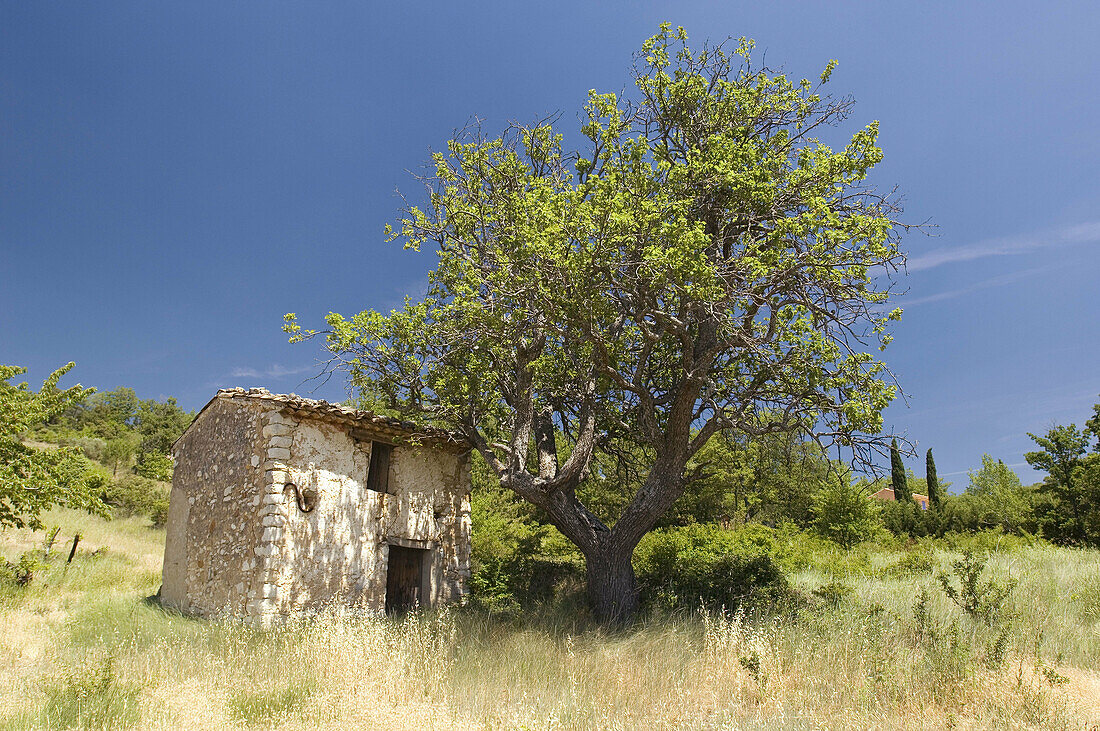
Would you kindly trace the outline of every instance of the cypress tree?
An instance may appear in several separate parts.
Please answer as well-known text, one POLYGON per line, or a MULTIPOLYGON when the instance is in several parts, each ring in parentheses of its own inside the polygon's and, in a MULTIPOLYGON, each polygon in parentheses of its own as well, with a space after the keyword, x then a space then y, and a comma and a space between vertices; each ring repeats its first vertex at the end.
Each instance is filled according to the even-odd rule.
POLYGON ((891 483, 896 501, 908 503, 912 502, 912 495, 908 486, 906 473, 897 444, 896 439, 893 439, 891 446, 891 483))
POLYGON ((936 469, 931 449, 929 448, 926 454, 926 480, 930 507, 937 509, 941 507, 942 497, 940 491, 936 469))

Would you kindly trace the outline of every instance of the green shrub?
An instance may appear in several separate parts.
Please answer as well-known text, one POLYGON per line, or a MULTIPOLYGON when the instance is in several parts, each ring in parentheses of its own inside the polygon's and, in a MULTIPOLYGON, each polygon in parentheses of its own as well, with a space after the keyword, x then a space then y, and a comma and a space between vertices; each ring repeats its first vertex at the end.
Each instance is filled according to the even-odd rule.
POLYGON ((662 529, 646 536, 635 551, 634 563, 643 600, 650 605, 667 609, 694 608, 700 604, 716 610, 773 605, 791 596, 787 576, 773 556, 774 538, 764 531, 731 531, 703 523, 685 527, 662 529))
POLYGON ((899 560, 885 567, 881 572, 883 576, 898 578, 904 578, 931 573, 935 567, 935 560, 930 552, 918 550, 904 553, 899 560))
POLYGON ((953 563, 951 572, 939 572, 937 578, 945 594, 970 617, 991 626, 999 622, 1005 615, 1004 608, 1007 600, 1017 583, 1014 579, 1003 580, 989 579, 982 581, 981 577, 986 565, 986 557, 967 550, 961 559, 953 563))
POLYGON ((846 549, 874 537, 882 527, 879 501, 869 498, 860 485, 852 484, 847 476, 843 475, 827 481, 815 498, 813 527, 818 534, 835 542, 846 549))
POLYGON ((158 528, 164 528, 167 523, 169 511, 169 498, 159 498, 153 503, 152 508, 149 514, 153 527, 158 528))
POLYGON ((474 489, 471 498, 472 522, 471 549, 471 602, 476 606, 494 612, 513 611, 552 599, 562 587, 572 583, 579 583, 583 570, 578 552, 552 527, 538 523, 531 514, 531 508, 498 486, 483 486, 474 489))
POLYGON ((852 596, 854 591, 851 587, 846 584, 834 580, 827 584, 822 585, 816 588, 811 592, 813 596, 829 607, 835 608, 840 606, 852 596))
POLYGON ((151 479, 167 482, 171 480, 173 466, 171 459, 168 455, 155 452, 146 452, 139 454, 135 470, 138 475, 151 479))
POLYGON ((23 589, 33 581, 35 573, 43 567, 36 552, 29 551, 23 553, 17 561, 8 561, 0 557, 0 588, 7 593, 13 590, 23 589))
POLYGON ((163 509, 163 504, 168 500, 168 491, 161 483, 136 475, 125 475, 111 482, 104 488, 101 496, 103 501, 112 508, 112 515, 120 516, 142 515, 152 517, 159 510, 163 509))

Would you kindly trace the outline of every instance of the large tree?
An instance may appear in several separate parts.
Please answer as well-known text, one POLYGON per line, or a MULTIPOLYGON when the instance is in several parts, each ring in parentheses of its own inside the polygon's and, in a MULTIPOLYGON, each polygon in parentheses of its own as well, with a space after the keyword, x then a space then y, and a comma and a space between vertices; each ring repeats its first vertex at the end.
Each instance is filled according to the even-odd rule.
POLYGON ((103 512, 104 506, 85 479, 87 475, 87 462, 73 449, 37 449, 23 443, 21 435, 75 404, 82 402, 92 391, 77 385, 63 390, 56 387, 59 379, 75 365, 70 363, 51 374, 38 392, 31 391, 26 383, 12 384, 11 379, 25 372, 25 368, 0 365, 0 526, 41 528, 40 514, 54 505, 65 505, 103 512))
POLYGON ((1052 513, 1043 517, 1044 530, 1057 540, 1079 545, 1095 545, 1100 542, 1100 511, 1097 507, 1100 496, 1100 453, 1087 454, 1090 430, 1100 440, 1099 424, 1094 418, 1087 422, 1085 431, 1079 430, 1075 424, 1053 426, 1044 437, 1029 433, 1029 437, 1039 446, 1041 450, 1024 453, 1025 459, 1032 467, 1047 472, 1049 476, 1042 487, 1042 491, 1051 497, 1055 503, 1052 513))
POLYGON ((795 431, 847 449, 860 460, 884 453, 881 412, 896 394, 891 376, 872 353, 890 342, 887 327, 901 312, 886 309, 891 274, 901 262, 895 202, 864 183, 881 156, 876 122, 860 129, 837 150, 816 136, 848 117, 853 101, 822 93, 836 62, 830 62, 818 81, 795 81, 750 61, 751 41, 691 51, 684 32, 666 25, 644 44, 634 66, 635 92, 629 99, 590 91, 580 130, 585 146, 569 153, 550 122, 511 127, 499 138, 468 128, 433 157, 425 204, 409 207, 390 237, 413 249, 434 248, 439 258, 424 299, 387 314, 367 310, 350 318, 333 313, 322 331, 303 329, 291 313, 285 325, 293 342, 324 333, 331 369, 343 368, 400 412, 447 425, 468 438, 503 486, 539 507, 586 558, 588 593, 597 617, 621 620, 638 608, 631 552, 697 475, 686 465, 723 427, 749 435, 795 431), (645 456, 644 477, 615 522, 603 521, 578 499, 576 489, 597 453, 625 439, 645 456))

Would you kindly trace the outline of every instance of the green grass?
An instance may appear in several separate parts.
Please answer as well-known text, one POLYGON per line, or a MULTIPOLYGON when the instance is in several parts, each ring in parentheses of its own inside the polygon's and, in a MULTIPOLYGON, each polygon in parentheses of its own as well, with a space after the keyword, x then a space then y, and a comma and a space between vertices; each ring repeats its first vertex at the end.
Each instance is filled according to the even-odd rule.
MULTIPOLYGON (((861 547, 849 552, 810 542, 790 550, 791 580, 802 599, 781 614, 756 617, 691 612, 651 617, 628 629, 610 631, 560 607, 504 619, 461 609, 393 621, 366 617, 326 616, 262 632, 236 622, 209 622, 180 617, 144 600, 157 590, 164 533, 135 518, 107 522, 70 511, 53 511, 45 522, 62 527, 54 557, 25 589, 5 591, 0 606, 0 728, 466 728, 627 729, 1003 727, 1080 728, 1099 721, 1100 671, 1100 552, 1014 544, 990 555, 986 576, 1019 582, 1008 599, 1006 621, 993 627, 972 620, 940 590, 935 573, 949 569, 965 542, 861 547), (63 561, 76 531, 84 536, 72 565, 63 561)), ((9 559, 41 545, 42 534, 10 530, 0 535, 0 552, 9 559)))

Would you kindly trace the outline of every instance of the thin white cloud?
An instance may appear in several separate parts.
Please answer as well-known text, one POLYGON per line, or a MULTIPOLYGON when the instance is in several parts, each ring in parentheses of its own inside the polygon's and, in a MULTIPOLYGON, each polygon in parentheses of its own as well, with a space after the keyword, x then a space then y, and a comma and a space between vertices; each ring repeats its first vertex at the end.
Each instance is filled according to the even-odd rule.
POLYGON ((1053 269, 1060 268, 1061 264, 1051 264, 989 278, 966 287, 911 299, 903 296, 898 298, 897 303, 904 308, 922 304, 937 302, 958 297, 979 290, 993 287, 1006 285, 1053 269))
POLYGON ((258 369, 246 367, 233 368, 229 377, 236 378, 279 379, 301 374, 315 370, 315 366, 287 367, 277 364, 275 364, 265 369, 258 369))
MULTIPOLYGON (((981 467, 977 467, 970 470, 966 470, 947 473, 940 474, 939 477, 946 477, 963 475, 967 475, 971 472, 975 472, 981 467)), ((1026 462, 1007 464, 1006 467, 1011 468, 1015 468, 1028 466, 1030 465, 1026 462)))
POLYGON ((1100 242, 1100 222, 1088 222, 1036 235, 995 239, 954 247, 941 248, 909 259, 906 265, 908 272, 917 272, 946 264, 963 262, 987 257, 1022 254, 1045 248, 1078 244, 1095 244, 1100 242))

